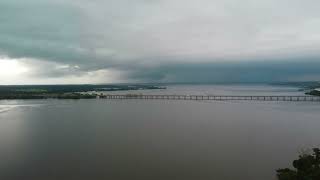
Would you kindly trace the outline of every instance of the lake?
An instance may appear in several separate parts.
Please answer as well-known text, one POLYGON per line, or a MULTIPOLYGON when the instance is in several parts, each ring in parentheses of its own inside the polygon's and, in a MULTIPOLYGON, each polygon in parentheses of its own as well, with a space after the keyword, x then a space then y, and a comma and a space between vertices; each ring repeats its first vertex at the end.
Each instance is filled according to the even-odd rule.
MULTIPOLYGON (((275 179, 275 169, 289 167, 298 154, 308 148, 320 146, 320 102, 270 102, 248 101, 187 101, 165 100, 109 100, 105 99, 81 100, 22 100, 0 101, 0 180, 11 180, 29 179, 38 180, 78 180, 91 179, 100 180, 104 179, 121 180, 205 180, 209 179, 230 180, 269 180, 275 179)), ((304 95, 295 87, 260 85, 171 85, 165 90, 146 90, 126 92, 111 92, 115 94, 122 93, 205 95, 304 95)))

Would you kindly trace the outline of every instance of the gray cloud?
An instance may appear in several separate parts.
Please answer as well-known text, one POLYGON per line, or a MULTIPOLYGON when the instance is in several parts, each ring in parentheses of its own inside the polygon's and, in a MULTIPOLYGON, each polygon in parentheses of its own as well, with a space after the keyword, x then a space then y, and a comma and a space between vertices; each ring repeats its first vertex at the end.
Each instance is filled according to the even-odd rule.
MULTIPOLYGON (((144 81, 156 81, 160 82, 179 81, 187 81, 201 82, 219 82, 223 80, 236 81, 267 81, 290 80, 312 80, 318 78, 320 73, 310 66, 304 64, 318 65, 320 54, 320 13, 318 9, 320 2, 316 0, 263 0, 259 1, 245 0, 241 1, 231 0, 201 0, 197 1, 185 0, 90 0, 31 0, 24 2, 16 0, 1 0, 0 5, 0 56, 4 56, 21 61, 26 66, 30 67, 30 82, 36 77, 44 79, 61 78, 59 82, 71 77, 86 77, 90 74, 100 72, 97 82, 144 81), (102 70, 119 74, 113 79, 101 75, 102 70), (27 58, 32 60, 18 60, 27 58)), ((105 75, 110 77, 110 72, 105 75)))
POLYGON ((243 82, 248 83, 264 83, 275 82, 298 81, 318 81, 320 77, 319 69, 320 65, 319 61, 310 60, 306 63, 301 61, 275 61, 247 62, 212 63, 173 64, 161 67, 152 68, 145 71, 135 71, 129 76, 149 82, 169 82, 192 83, 196 82, 199 83, 239 83, 243 82))

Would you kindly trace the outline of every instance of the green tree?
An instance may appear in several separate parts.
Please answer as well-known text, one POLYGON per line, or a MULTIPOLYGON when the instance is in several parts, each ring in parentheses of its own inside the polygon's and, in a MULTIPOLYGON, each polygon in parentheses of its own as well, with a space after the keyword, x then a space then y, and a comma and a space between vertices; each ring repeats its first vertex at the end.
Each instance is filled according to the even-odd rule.
POLYGON ((277 176, 279 180, 320 180, 320 149, 318 148, 314 148, 312 154, 304 154, 300 155, 298 160, 294 160, 292 164, 295 169, 291 169, 287 168, 283 169, 278 169, 277 172, 277 176))

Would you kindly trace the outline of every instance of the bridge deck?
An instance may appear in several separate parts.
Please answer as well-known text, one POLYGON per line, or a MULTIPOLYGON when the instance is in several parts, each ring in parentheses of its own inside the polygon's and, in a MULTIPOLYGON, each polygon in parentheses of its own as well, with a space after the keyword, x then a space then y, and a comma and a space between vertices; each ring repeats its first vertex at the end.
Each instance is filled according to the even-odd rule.
POLYGON ((173 100, 211 100, 220 101, 235 100, 256 101, 319 101, 320 103, 320 97, 318 96, 225 96, 207 95, 203 96, 199 95, 102 95, 104 96, 100 96, 100 98, 107 99, 152 99, 173 100))

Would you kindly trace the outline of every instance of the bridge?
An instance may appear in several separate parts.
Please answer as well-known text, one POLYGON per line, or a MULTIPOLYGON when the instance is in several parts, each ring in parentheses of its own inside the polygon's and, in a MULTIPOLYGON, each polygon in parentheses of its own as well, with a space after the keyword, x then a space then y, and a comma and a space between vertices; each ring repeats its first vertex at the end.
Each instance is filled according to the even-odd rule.
POLYGON ((99 98, 104 99, 148 99, 153 100, 151 99, 158 100, 200 100, 219 101, 301 101, 316 102, 320 102, 320 96, 245 96, 213 95, 151 95, 131 94, 128 94, 124 95, 100 95, 99 98))

